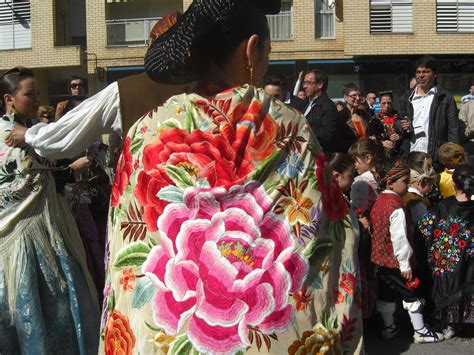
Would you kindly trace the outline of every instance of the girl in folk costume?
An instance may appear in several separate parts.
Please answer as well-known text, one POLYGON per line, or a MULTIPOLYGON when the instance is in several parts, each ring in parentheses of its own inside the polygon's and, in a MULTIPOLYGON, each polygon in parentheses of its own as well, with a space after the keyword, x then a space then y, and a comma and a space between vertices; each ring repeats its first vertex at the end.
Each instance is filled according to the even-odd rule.
POLYGON ((408 238, 406 217, 403 207, 403 196, 407 191, 410 174, 409 167, 397 161, 388 171, 383 180, 387 187, 381 194, 379 199, 375 204, 371 212, 370 219, 373 227, 371 260, 377 267, 377 288, 378 294, 377 309, 381 314, 384 324, 382 332, 382 337, 387 340, 395 337, 399 331, 394 322, 394 314, 396 306, 395 300, 397 295, 403 300, 403 308, 408 311, 414 330, 414 342, 419 343, 432 343, 444 340, 442 334, 433 332, 425 325, 422 312, 424 301, 418 297, 412 267, 410 261, 413 251, 408 238))
POLYGON ((454 170, 453 179, 455 190, 455 195, 443 200, 421 219, 418 226, 425 237, 427 244, 428 260, 433 279, 432 283, 431 296, 436 305, 433 314, 433 318, 438 328, 445 328, 444 333, 445 338, 453 337, 461 324, 474 324, 474 240, 472 231, 474 227, 474 202, 472 198, 474 194, 474 167, 469 165, 462 165, 454 170))
POLYGON ((417 152, 422 159, 413 159, 409 160, 408 164, 410 168, 410 180, 408 190, 404 197, 405 208, 407 212, 408 225, 410 226, 409 232, 413 237, 413 244, 415 256, 417 262, 416 267, 418 276, 421 278, 423 287, 420 287, 420 293, 431 306, 429 294, 430 274, 428 270, 426 249, 425 245, 425 241, 416 227, 419 220, 427 213, 431 203, 426 196, 430 193, 436 181, 436 173, 430 162, 431 160, 428 154, 421 152, 417 152))
POLYGON ((371 210, 379 195, 378 189, 379 183, 377 170, 384 158, 384 153, 382 147, 372 140, 368 139, 362 139, 350 146, 349 153, 353 160, 357 171, 359 175, 355 178, 351 188, 350 196, 352 209, 355 211, 359 218, 361 232, 358 251, 360 263, 362 290, 362 298, 366 300, 363 304, 363 312, 364 318, 368 318, 372 314, 375 307, 375 291, 374 293, 375 280, 373 266, 370 261, 371 241, 368 219, 371 210))
MULTIPOLYGON (((58 354, 67 349, 70 354, 91 354, 97 351, 100 312, 96 292, 86 264, 85 253, 75 222, 64 200, 57 194, 53 173, 58 171, 52 162, 40 157, 29 147, 15 148, 5 145, 11 140, 10 133, 15 126, 26 126, 28 121, 36 116, 39 104, 39 89, 32 71, 26 68, 16 67, 0 76, 0 94, 8 112, 0 120, 0 352, 11 354, 58 354)), ((74 164, 59 170, 70 175, 82 168, 74 164)), ((87 166, 87 162, 78 165, 87 166)))

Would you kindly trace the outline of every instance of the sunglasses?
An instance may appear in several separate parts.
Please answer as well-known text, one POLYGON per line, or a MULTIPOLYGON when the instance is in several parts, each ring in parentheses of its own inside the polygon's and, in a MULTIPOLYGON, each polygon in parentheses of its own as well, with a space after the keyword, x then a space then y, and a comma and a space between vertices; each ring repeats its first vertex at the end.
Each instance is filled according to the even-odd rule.
POLYGON ((76 88, 80 88, 84 87, 84 84, 78 83, 80 84, 71 84, 70 87, 76 89, 76 88))

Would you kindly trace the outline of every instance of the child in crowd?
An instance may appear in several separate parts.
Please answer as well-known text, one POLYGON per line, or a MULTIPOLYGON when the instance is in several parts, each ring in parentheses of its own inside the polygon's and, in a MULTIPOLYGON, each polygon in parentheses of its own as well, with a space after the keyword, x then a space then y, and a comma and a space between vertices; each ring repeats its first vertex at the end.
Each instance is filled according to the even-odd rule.
POLYGON ((436 305, 433 314, 433 319, 437 328, 444 329, 444 338, 448 339, 454 336, 458 326, 469 323, 474 324, 474 236, 472 232, 474 227, 474 201, 470 199, 474 194, 474 167, 469 165, 463 165, 454 169, 453 178, 455 190, 455 195, 443 200, 420 220, 419 227, 427 242, 428 261, 433 278, 431 296, 436 305))
POLYGON ((377 309, 381 314, 384 324, 382 335, 385 340, 394 338, 400 332, 394 321, 394 314, 396 307, 395 301, 397 294, 403 301, 403 308, 408 311, 414 330, 414 342, 419 343, 435 343, 443 340, 443 335, 432 331, 425 325, 422 312, 423 306, 423 300, 418 297, 416 288, 412 288, 413 272, 410 261, 413 251, 408 238, 406 217, 403 207, 403 196, 407 191, 410 175, 410 171, 407 165, 397 162, 388 171, 382 181, 387 186, 373 207, 370 215, 370 219, 373 228, 371 261, 377 266, 377 290, 378 294, 377 309))
POLYGON ((358 213, 361 229, 359 247, 358 253, 360 262, 362 285, 361 289, 362 297, 365 301, 362 306, 363 315, 366 319, 372 314, 375 307, 375 291, 374 293, 375 281, 373 267, 370 261, 371 241, 368 219, 371 210, 379 195, 378 190, 378 185, 379 175, 377 171, 378 167, 384 159, 384 152, 382 147, 372 140, 368 139, 361 139, 352 145, 349 150, 349 154, 353 160, 357 171, 359 175, 354 179, 350 194, 352 209, 358 213))
POLYGON ((424 297, 430 307, 431 305, 429 293, 430 283, 430 275, 429 268, 427 264, 427 257, 425 241, 416 226, 419 220, 427 213, 431 203, 427 197, 435 185, 436 181, 436 173, 431 164, 431 158, 427 153, 421 152, 412 152, 408 165, 410 169, 410 178, 408 191, 404 196, 404 200, 407 216, 409 231, 413 238, 417 274, 421 280, 419 295, 424 297))
POLYGON ((441 195, 445 198, 455 195, 455 191, 452 179, 453 172, 455 168, 464 164, 468 163, 466 154, 463 147, 457 143, 448 142, 439 147, 438 153, 438 162, 443 165, 444 171, 439 174, 439 179, 438 183, 441 195))

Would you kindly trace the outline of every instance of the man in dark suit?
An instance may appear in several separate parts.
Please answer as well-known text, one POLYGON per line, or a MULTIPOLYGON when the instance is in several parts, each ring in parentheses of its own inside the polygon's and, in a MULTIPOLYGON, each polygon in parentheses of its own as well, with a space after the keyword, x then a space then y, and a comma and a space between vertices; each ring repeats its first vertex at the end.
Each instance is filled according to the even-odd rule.
POLYGON ((326 93, 328 85, 328 76, 323 72, 319 70, 311 70, 305 74, 303 85, 306 95, 309 100, 309 104, 304 112, 306 118, 324 151, 329 152, 334 152, 338 151, 336 131, 338 126, 337 121, 337 110, 335 104, 326 93))
POLYGON ((264 79, 263 86, 266 93, 273 96, 288 105, 294 108, 303 113, 305 109, 307 104, 305 101, 294 95, 289 91, 289 87, 288 82, 285 76, 280 74, 276 74, 268 77, 264 79))

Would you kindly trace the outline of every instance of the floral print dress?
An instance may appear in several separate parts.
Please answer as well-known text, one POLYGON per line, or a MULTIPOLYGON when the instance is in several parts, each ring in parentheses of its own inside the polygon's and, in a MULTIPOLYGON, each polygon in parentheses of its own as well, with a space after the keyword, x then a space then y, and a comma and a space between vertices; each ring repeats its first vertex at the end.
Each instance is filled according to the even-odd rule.
POLYGON ((362 348, 362 336, 356 244, 357 240, 342 194, 332 180, 319 145, 302 115, 251 85, 219 91, 175 96, 137 122, 130 130, 125 140, 112 191, 109 231, 109 255, 103 314, 100 352, 108 354, 196 354, 201 353, 220 354, 267 353, 283 354, 358 353, 362 348))

